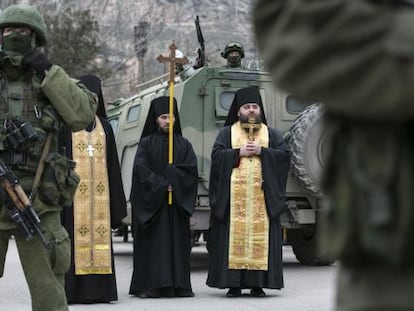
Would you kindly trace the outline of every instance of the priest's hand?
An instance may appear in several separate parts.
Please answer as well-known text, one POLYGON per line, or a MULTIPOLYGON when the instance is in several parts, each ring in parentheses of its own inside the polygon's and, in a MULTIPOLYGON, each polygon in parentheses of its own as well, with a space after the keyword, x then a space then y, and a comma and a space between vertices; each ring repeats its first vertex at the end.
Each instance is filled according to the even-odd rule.
POLYGON ((260 155, 261 151, 261 146, 255 142, 254 141, 250 141, 248 142, 250 150, 252 151, 253 155, 260 155), (249 144, 250 143, 252 144, 249 144))
POLYGON ((261 146, 255 142, 253 141, 249 141, 241 147, 239 152, 239 156, 242 157, 251 157, 257 155, 259 155, 261 151, 261 146))

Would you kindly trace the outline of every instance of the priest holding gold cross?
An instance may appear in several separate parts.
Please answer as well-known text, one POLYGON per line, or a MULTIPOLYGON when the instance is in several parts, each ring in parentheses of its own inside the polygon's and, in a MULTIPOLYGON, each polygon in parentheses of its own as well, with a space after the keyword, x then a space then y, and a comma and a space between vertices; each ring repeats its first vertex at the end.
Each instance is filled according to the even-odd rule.
POLYGON ((209 193, 211 210, 211 228, 209 245, 210 251, 210 264, 207 285, 221 289, 228 288, 227 297, 241 297, 243 289, 250 289, 250 295, 257 297, 266 296, 262 288, 279 289, 283 288, 282 258, 282 231, 279 217, 285 206, 285 193, 289 162, 289 152, 280 133, 267 125, 260 93, 257 86, 237 90, 224 126, 219 133, 212 149, 209 193))
POLYGON ((182 134, 177 101, 173 96, 175 65, 184 59, 175 58, 175 44, 171 44, 170 49, 170 57, 158 56, 159 62, 170 62, 169 96, 160 96, 152 100, 136 153, 134 162, 130 200, 132 208, 134 237, 133 252, 133 271, 129 294, 142 298, 177 297, 194 297, 190 279, 190 262, 191 242, 190 219, 195 207, 198 183, 197 158, 190 142, 182 134))

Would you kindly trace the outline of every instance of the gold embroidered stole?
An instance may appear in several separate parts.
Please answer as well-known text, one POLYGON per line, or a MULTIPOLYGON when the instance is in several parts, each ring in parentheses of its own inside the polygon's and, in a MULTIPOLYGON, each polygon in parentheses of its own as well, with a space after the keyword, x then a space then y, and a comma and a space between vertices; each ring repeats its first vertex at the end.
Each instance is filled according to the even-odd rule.
POLYGON ((95 118, 96 126, 91 133, 85 130, 78 132, 72 134, 72 144, 73 158, 76 163, 76 171, 79 175, 81 180, 74 197, 74 245, 75 275, 96 274, 112 274, 110 213, 109 200, 109 187, 107 171, 106 154, 106 136, 102 125, 98 117, 95 118))
MULTIPOLYGON (((255 156, 253 157, 241 157, 239 167, 233 169, 231 176, 230 197, 230 220, 229 243, 229 269, 268 270, 268 257, 269 223, 266 210, 264 195, 262 188, 262 174, 260 157, 255 156)), ((240 126, 240 122, 236 122, 231 129, 231 142, 233 150, 239 148, 248 141, 248 133, 240 126)), ((268 147, 269 143, 268 129, 266 125, 262 124, 261 128, 255 132, 255 141, 259 143, 262 147, 268 147)))

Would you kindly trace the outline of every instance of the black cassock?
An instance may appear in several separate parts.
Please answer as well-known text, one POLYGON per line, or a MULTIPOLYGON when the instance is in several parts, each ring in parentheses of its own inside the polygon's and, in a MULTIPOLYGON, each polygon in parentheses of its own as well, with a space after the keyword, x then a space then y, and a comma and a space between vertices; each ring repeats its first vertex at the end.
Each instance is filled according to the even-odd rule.
MULTIPOLYGON (((74 258, 73 250, 74 224, 73 206, 64 209, 62 216, 62 223, 68 232, 72 242, 72 246, 71 265, 70 270, 66 273, 65 284, 66 295, 69 303, 81 303, 108 302, 118 300, 114 261, 113 250, 112 251, 112 274, 101 274, 75 275, 74 258)), ((106 136, 106 147, 108 178, 110 194, 110 214, 111 228, 114 229, 119 227, 123 218, 127 216, 125 196, 122 183, 120 166, 114 136, 111 126, 106 119, 99 118, 103 126, 106 136)), ((60 134, 60 145, 65 147, 67 156, 72 159, 72 137, 70 131, 63 129, 60 134)))
POLYGON ((168 165, 168 134, 157 132, 141 139, 137 151, 134 163, 131 195, 134 235, 134 269, 129 294, 138 295, 144 290, 159 289, 179 289, 192 293, 190 278, 190 254, 191 250, 190 217, 193 213, 197 191, 197 162, 195 154, 189 141, 180 135, 174 134, 174 143, 173 164, 168 165), (170 207, 167 200, 169 183, 173 189, 173 203, 170 207))
POLYGON ((230 178, 233 168, 238 165, 239 149, 231 149, 231 126, 226 126, 219 133, 212 150, 212 163, 209 190, 211 211, 210 236, 209 244, 210 256, 209 271, 207 281, 207 286, 221 288, 235 287, 248 288, 256 287, 278 289, 283 288, 282 254, 282 233, 280 221, 280 215, 285 206, 285 197, 286 183, 289 166, 289 152, 280 134, 274 129, 269 128, 269 148, 262 148, 260 156, 262 165, 263 187, 269 223, 269 242, 268 271, 228 269, 229 232, 230 218, 229 206, 230 198, 230 178))

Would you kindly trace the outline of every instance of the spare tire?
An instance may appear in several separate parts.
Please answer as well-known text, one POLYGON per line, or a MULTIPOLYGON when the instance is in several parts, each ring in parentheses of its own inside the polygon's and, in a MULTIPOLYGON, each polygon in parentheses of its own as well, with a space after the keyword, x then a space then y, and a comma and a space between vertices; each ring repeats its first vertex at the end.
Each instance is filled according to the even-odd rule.
POLYGON ((291 152, 291 171, 297 182, 314 195, 319 196, 321 195, 320 187, 321 173, 324 163, 324 144, 326 135, 322 131, 322 125, 324 112, 321 104, 312 104, 307 107, 298 117, 294 122, 286 137, 286 141, 290 148, 291 152))

